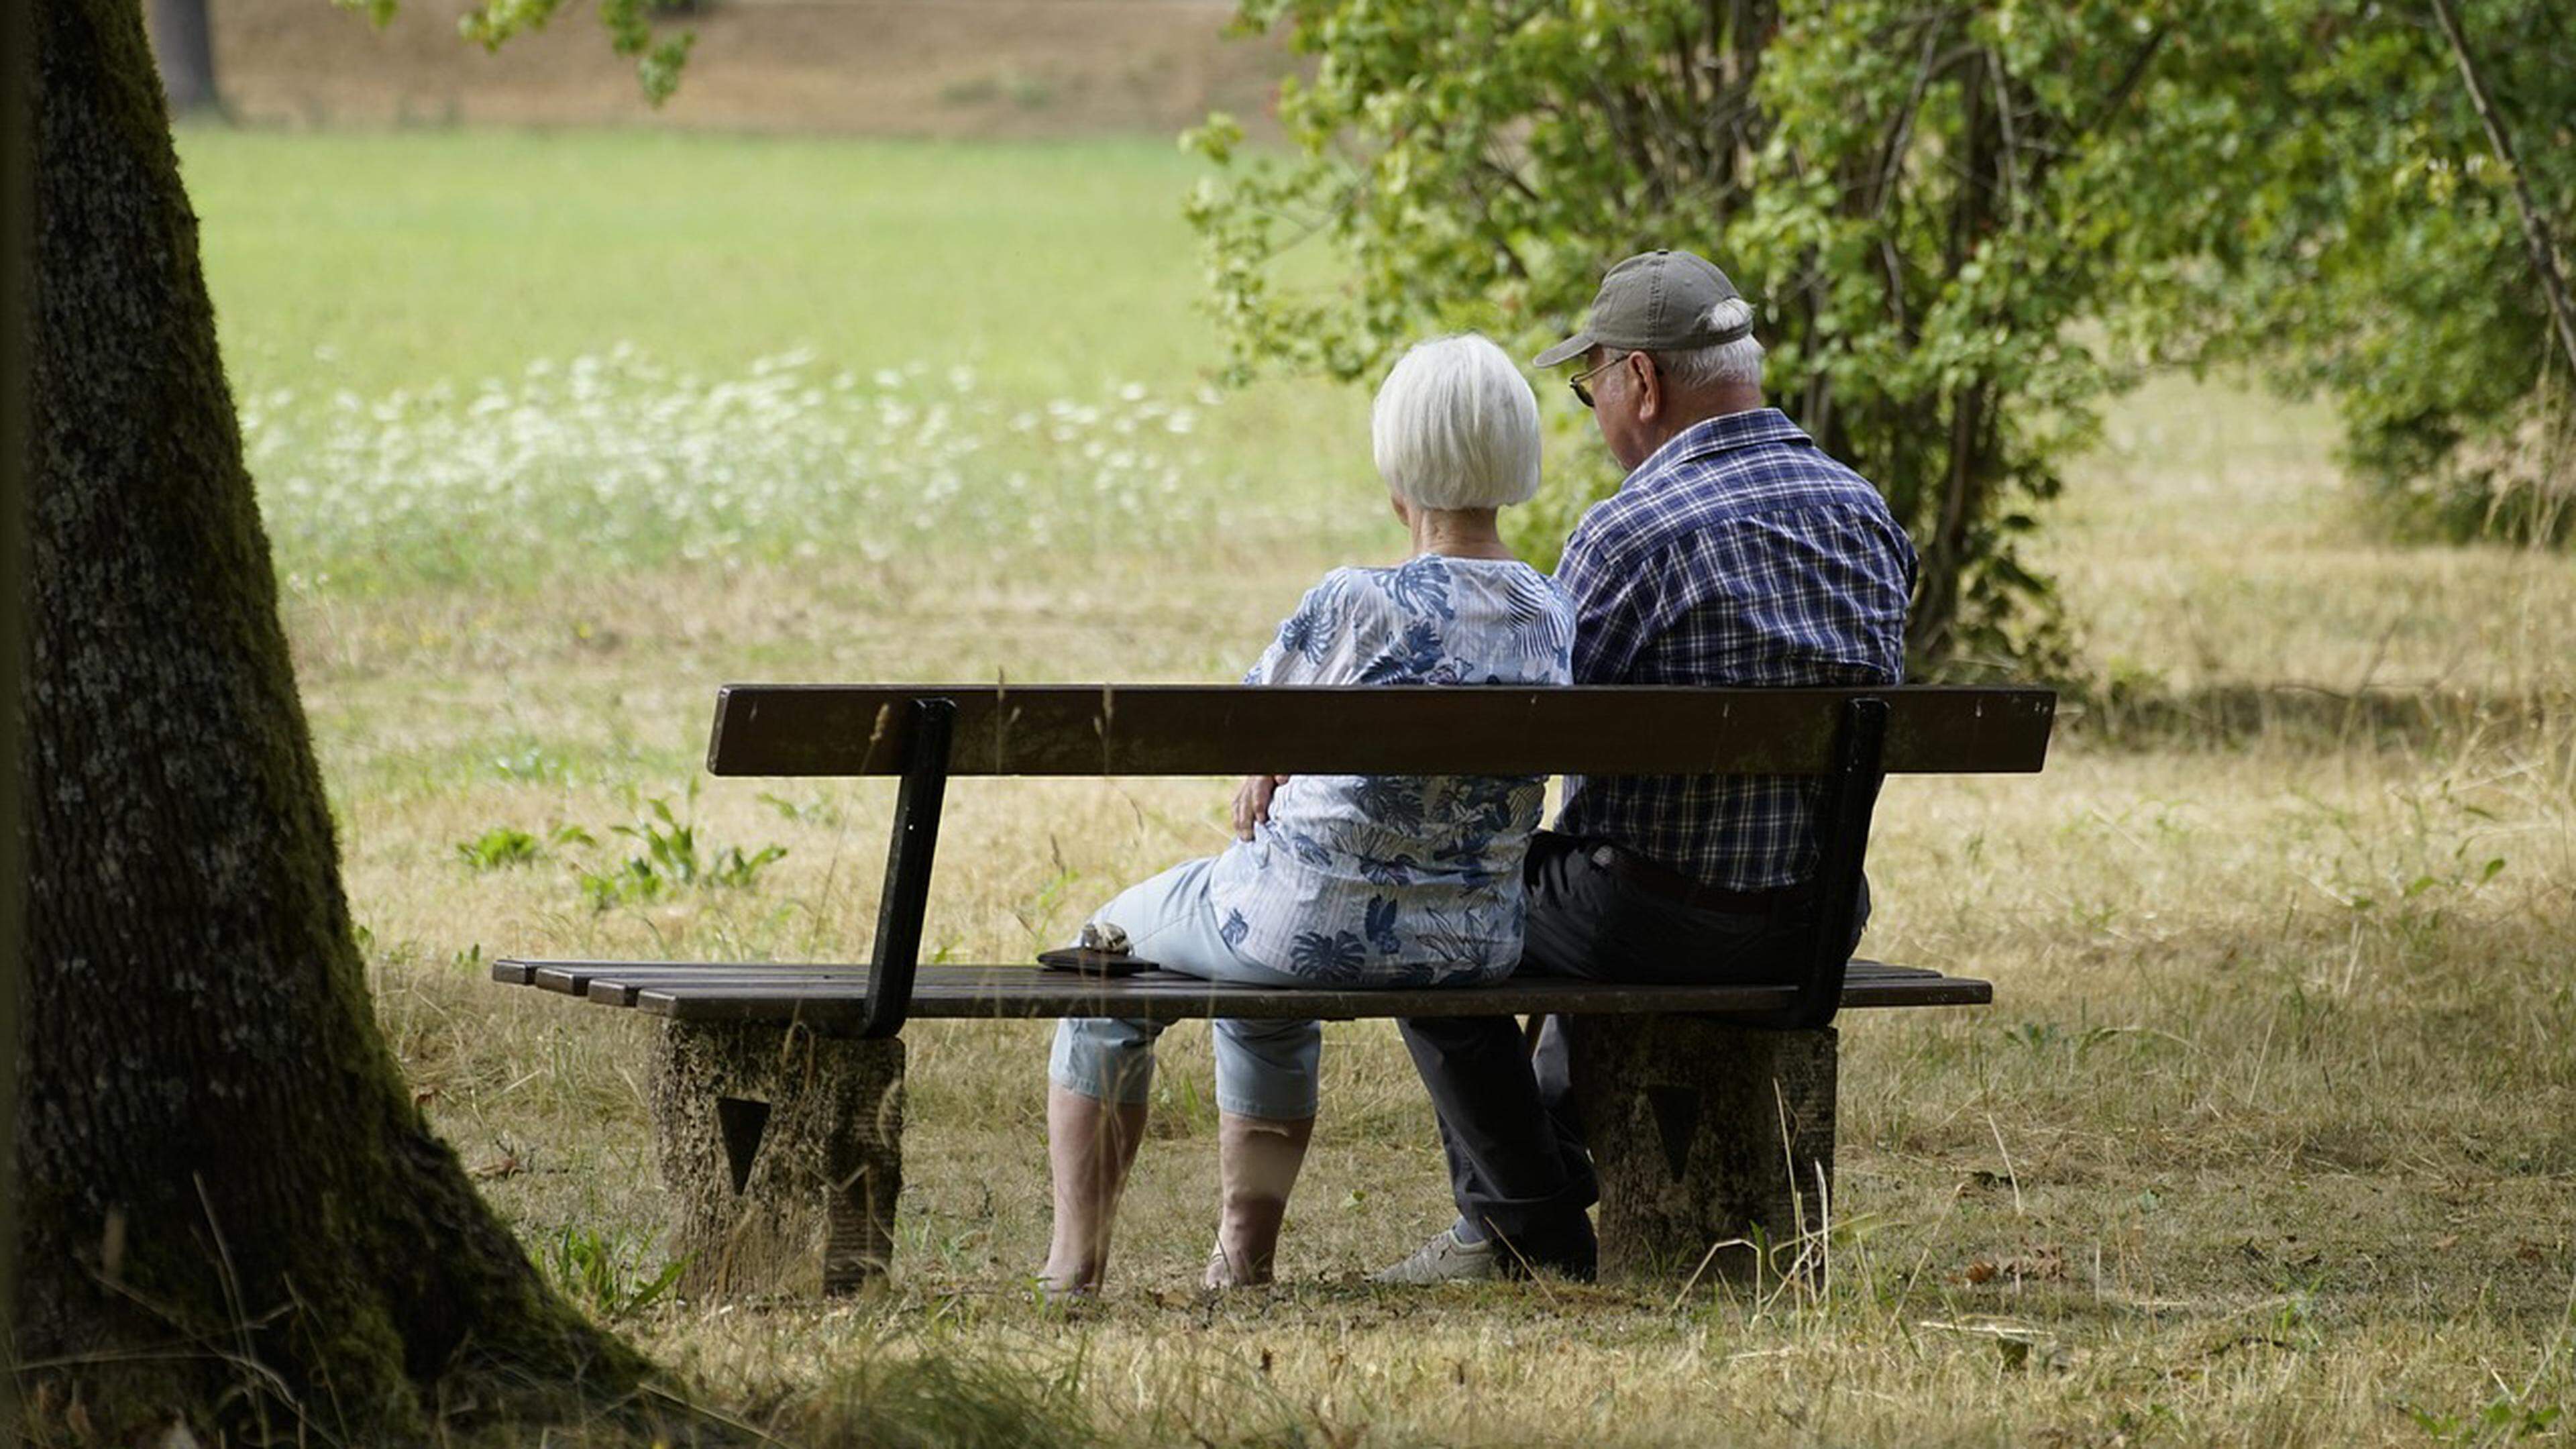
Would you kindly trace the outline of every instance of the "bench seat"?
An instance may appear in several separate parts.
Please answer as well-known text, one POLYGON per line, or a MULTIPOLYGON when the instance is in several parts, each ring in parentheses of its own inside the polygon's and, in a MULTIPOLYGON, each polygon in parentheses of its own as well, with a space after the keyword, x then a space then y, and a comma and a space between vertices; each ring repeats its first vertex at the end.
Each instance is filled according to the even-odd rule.
MULTIPOLYGON (((1222 1017, 1254 1019, 1328 1019, 1513 1014, 1769 1016, 1788 1008, 1796 994, 1791 984, 1635 985, 1530 977, 1482 985, 1415 989, 1283 988, 1224 984, 1160 970, 1105 980, 1023 965, 924 965, 913 983, 910 1016, 929 1020, 1109 1016, 1167 1021, 1222 1017)), ((867 966, 800 963, 766 965, 546 960, 495 961, 492 978, 681 1021, 708 1022, 800 1021, 824 1036, 859 1024, 872 975, 867 966)), ((1990 1004, 1993 987, 1983 980, 1855 959, 1847 968, 1841 1000, 1844 1009, 1990 1004)))

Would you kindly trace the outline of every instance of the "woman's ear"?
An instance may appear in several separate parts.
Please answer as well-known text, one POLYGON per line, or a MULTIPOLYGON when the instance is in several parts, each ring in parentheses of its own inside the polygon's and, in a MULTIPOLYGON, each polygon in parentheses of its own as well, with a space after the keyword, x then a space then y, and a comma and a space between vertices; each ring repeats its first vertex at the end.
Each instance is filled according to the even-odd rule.
POLYGON ((1412 517, 1408 503, 1401 496, 1390 491, 1388 501, 1394 517, 1409 530, 1412 526, 1412 517))

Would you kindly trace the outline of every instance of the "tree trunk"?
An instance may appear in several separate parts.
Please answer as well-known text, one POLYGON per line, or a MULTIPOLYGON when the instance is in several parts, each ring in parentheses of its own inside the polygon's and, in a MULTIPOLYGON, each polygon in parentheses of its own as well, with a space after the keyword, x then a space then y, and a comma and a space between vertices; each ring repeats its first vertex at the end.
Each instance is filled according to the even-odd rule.
POLYGON ((644 1363, 553 1295, 422 1118, 375 1025, 339 881, 335 845, 291 665, 161 96, 133 0, 35 0, 37 140, 30 486, 30 639, 24 688, 28 970, 19 1082, 20 1274, 11 1354, 39 1415, 76 1403, 106 1433, 177 1415, 228 1433, 378 1443, 420 1438, 463 1406, 542 1414, 577 1392, 590 1411, 636 1384, 644 1363))
MULTIPOLYGON (((0 590, 0 678, 10 690, 24 677, 27 465, 30 298, 32 282, 33 26, 25 4, 0 4, 0 590)), ((21 829, 24 773, 13 765, 0 768, 0 1046, 18 1043, 23 992, 25 843, 21 829)), ((17 1223, 14 1173, 17 1093, 0 1089, 0 1304, 15 1303, 17 1223)), ((23 718, 19 700, 0 694, 0 762, 23 760, 23 718)), ((0 1377, 0 1444, 21 1442, 15 1376, 0 1377)), ((0 1336, 0 1360, 10 1347, 0 1336)))
POLYGON ((217 86, 208 0, 150 0, 150 33, 169 110, 174 116, 221 111, 221 97, 217 86))
MULTIPOLYGON (((1994 401, 1991 385, 1981 377, 1954 387, 1946 398, 1950 434, 1939 504, 1921 560, 1920 582, 1908 621, 1909 656, 1919 663, 1938 664, 1953 652, 1961 602, 1961 586, 1975 548, 1974 532, 1987 522, 1987 498, 1996 472, 1991 414, 1994 401)), ((1945 275, 1955 280, 1996 228, 1995 199, 2001 185, 2000 170, 2009 165, 1998 111, 1989 99, 1991 57, 1981 50, 1963 62, 1958 84, 1963 115, 1956 191, 1952 197, 1945 275)))

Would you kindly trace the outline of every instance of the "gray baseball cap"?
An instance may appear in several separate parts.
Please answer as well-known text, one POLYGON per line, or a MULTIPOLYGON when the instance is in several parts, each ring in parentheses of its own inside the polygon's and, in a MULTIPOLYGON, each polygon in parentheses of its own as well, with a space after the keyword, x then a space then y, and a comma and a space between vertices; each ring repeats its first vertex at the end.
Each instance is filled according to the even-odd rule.
POLYGON ((1708 313, 1722 301, 1740 299, 1740 293, 1724 273, 1706 259, 1686 251, 1660 250, 1627 258, 1609 269, 1596 295, 1587 327, 1536 356, 1534 366, 1553 367, 1599 346, 1632 351, 1665 352, 1694 350, 1733 342, 1751 334, 1750 322, 1726 330, 1707 326, 1708 313))

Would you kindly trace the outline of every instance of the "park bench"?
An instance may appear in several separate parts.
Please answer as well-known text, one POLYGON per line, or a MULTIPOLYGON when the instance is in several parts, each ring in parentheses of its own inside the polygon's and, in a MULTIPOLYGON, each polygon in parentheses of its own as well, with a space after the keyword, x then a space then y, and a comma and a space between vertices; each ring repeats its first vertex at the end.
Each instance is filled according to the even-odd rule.
POLYGON ((708 768, 724 776, 900 776, 889 858, 869 964, 746 964, 499 960, 494 979, 664 1017, 648 1095, 687 1288, 707 1294, 773 1287, 843 1293, 888 1268, 901 1170, 903 1026, 909 1018, 1350 1018, 1549 1013, 1565 1017, 1575 1080, 1602 1186, 1597 1221, 1606 1275, 1716 1272, 1739 1278, 1779 1269, 1758 1246, 1792 1243, 1825 1221, 1832 1181, 1838 1009, 1986 1004, 1988 982, 1847 958, 1872 813, 1885 773, 2034 772, 2043 766, 2055 696, 2036 689, 1284 688, 1165 686, 728 686, 719 690, 708 768), (1411 990, 1235 987, 1159 971, 1106 979, 1024 965, 919 965, 918 952, 944 792, 952 776, 1242 775, 1260 773, 1707 775, 1812 776, 1818 793, 1814 942, 1796 979, 1777 985, 1626 985, 1519 977, 1483 986, 1411 990))

